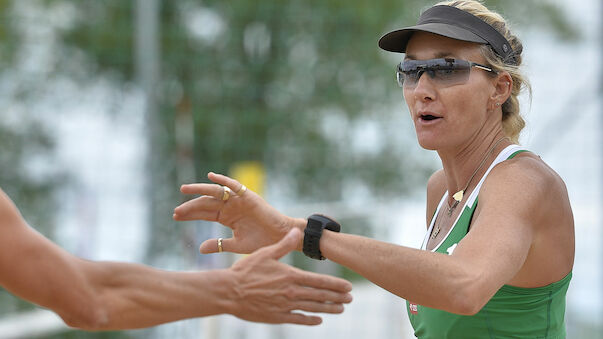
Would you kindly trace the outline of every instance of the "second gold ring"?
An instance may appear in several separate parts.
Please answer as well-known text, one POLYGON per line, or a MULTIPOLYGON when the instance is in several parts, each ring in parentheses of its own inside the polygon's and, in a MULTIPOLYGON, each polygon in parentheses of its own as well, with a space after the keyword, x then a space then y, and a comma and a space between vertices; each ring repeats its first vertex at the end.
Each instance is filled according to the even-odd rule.
POLYGON ((245 185, 241 185, 241 188, 235 193, 239 196, 240 196, 246 192, 247 188, 245 185))
POLYGON ((222 199, 223 201, 227 201, 230 197, 231 191, 229 187, 225 186, 223 186, 223 192, 222 199))

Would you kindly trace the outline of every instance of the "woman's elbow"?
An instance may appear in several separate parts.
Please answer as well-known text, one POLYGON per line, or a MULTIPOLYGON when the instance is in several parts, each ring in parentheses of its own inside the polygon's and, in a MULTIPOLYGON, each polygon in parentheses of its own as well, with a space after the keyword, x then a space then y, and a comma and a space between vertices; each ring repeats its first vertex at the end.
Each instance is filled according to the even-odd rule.
POLYGON ((488 302, 493 295, 488 292, 489 288, 486 284, 486 277, 479 273, 473 272, 464 272, 467 273, 460 278, 455 280, 446 291, 445 296, 443 299, 445 304, 442 310, 452 313, 471 316, 477 314, 488 302))
POLYGON ((491 297, 488 293, 484 293, 484 287, 479 283, 479 279, 477 278, 470 283, 468 282, 464 284, 462 288, 455 289, 451 289, 451 294, 449 297, 449 312, 457 314, 471 316, 477 314, 487 303, 491 297))
POLYGON ((87 305, 87 307, 79 308, 78 309, 59 313, 59 315, 68 326, 88 331, 98 331, 110 329, 111 325, 110 319, 104 307, 97 305, 87 305))
POLYGON ((480 300, 473 296, 467 295, 463 295, 459 293, 459 296, 453 299, 450 312, 461 315, 471 316, 476 314, 486 305, 487 301, 480 300))

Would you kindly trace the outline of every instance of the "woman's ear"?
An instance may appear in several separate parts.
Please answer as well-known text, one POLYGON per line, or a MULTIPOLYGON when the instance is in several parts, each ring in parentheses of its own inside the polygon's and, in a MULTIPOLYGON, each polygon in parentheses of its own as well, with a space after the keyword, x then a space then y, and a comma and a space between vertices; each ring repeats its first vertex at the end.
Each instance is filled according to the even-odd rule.
POLYGON ((513 82, 512 78, 508 72, 501 72, 495 79, 495 90, 491 98, 495 106, 499 107, 511 96, 512 90, 513 82))

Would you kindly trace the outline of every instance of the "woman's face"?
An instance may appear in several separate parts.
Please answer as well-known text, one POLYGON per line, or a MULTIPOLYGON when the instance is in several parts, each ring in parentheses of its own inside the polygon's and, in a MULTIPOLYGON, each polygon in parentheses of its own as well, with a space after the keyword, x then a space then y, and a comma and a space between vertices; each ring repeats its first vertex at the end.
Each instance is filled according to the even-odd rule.
MULTIPOLYGON (((419 144, 425 149, 436 150, 450 149, 468 145, 473 140, 479 140, 479 136, 487 134, 496 128, 497 118, 499 124, 502 117, 496 115, 492 109, 495 103, 492 98, 496 91, 496 80, 489 72, 472 66, 467 82, 459 84, 443 84, 432 78, 426 73, 422 74, 415 86, 404 85, 404 96, 414 123, 419 144)), ((461 59, 484 65, 485 61, 479 50, 479 44, 456 40, 425 32, 416 32, 411 38, 407 46, 405 60, 423 60, 445 58, 461 59)))

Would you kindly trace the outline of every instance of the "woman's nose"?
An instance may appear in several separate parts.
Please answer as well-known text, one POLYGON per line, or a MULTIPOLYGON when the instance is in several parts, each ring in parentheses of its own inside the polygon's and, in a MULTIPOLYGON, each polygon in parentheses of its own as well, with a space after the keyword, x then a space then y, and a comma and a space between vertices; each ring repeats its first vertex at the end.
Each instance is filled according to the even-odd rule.
POLYGON ((427 76, 423 76, 428 72, 419 73, 416 85, 413 90, 414 92, 415 99, 420 100, 434 100, 436 92, 434 84, 432 78, 427 73, 427 76))

